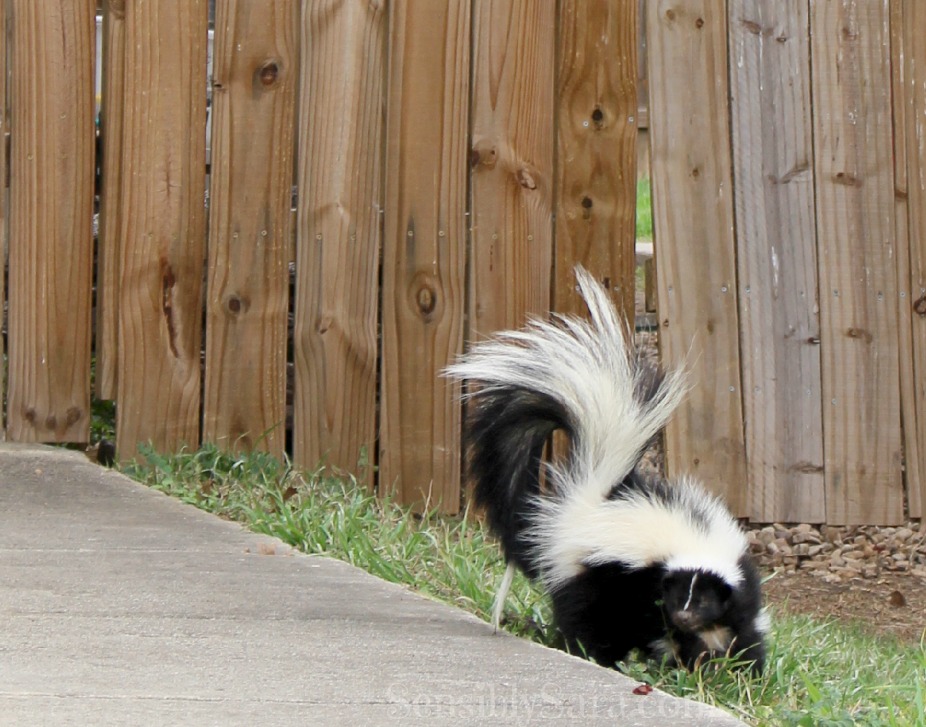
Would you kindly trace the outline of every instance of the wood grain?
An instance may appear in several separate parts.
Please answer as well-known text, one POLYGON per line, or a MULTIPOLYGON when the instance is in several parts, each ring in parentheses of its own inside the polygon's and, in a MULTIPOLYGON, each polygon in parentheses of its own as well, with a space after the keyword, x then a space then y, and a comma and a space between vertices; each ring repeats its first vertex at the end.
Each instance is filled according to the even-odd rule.
POLYGON ((887 3, 837 0, 812 4, 810 18, 812 48, 815 160, 819 270, 826 499, 827 523, 896 523, 903 519, 902 446, 898 376, 898 345, 894 171, 892 152, 889 10, 887 3))
POLYGON ((553 246, 554 56, 549 49, 555 45, 555 8, 553 3, 537 3, 530 0, 477 0, 474 6, 472 143, 471 244, 469 311, 470 340, 501 329, 521 327, 529 315, 545 317, 551 306, 551 274, 553 246))
POLYGON ((199 444, 202 331, 202 283, 204 268, 205 206, 205 152, 207 4, 206 0, 151 0, 143 3, 126 3, 126 40, 124 136, 123 167, 132 172, 124 177, 120 233, 122 271, 119 302, 119 351, 117 377, 117 454, 122 459, 134 456, 138 442, 149 441, 157 448, 170 451, 199 444))
POLYGON ((213 99, 208 276, 206 303, 206 354, 203 437, 226 448, 248 450, 259 449, 283 456, 286 431, 286 364, 293 167, 295 104, 298 75, 296 0, 218 0, 216 12, 213 76, 213 99))
POLYGON ((727 114, 715 112, 728 106, 726 9, 723 0, 693 0, 689 2, 657 2, 647 7, 647 28, 654 225, 661 349, 663 358, 671 367, 688 359, 692 392, 666 430, 667 466, 670 473, 692 472, 725 498, 735 513, 747 513, 746 471, 740 377, 730 129, 727 114))
POLYGON ((609 291, 615 303, 632 325, 634 315, 635 273, 635 215, 636 183, 638 8, 638 0, 564 0, 560 4, 557 81, 556 246, 554 273, 554 306, 558 311, 585 314, 587 309, 578 294, 573 269, 578 263, 586 267, 609 291))
POLYGON ((102 166, 97 254, 97 294, 95 350, 96 359, 95 392, 98 398, 108 400, 115 399, 118 349, 118 289, 120 277, 119 242, 121 200, 123 179, 123 112, 125 101, 125 0, 107 0, 103 3, 102 92, 99 133, 102 143, 102 166))
POLYGON ((760 522, 823 522, 825 512, 822 412, 813 173, 810 84, 810 46, 807 4, 796 0, 771 4, 759 0, 733 0, 729 5, 731 112, 733 138, 739 305, 743 362, 743 394, 750 518, 760 522))
POLYGON ((379 275, 379 254, 382 241, 385 42, 387 15, 383 4, 354 0, 305 3, 302 24, 302 73, 298 175, 297 276, 294 342, 295 388, 293 440, 295 461, 310 468, 323 462, 336 469, 355 472, 366 485, 373 486, 376 445, 379 275))
POLYGON ((926 509, 926 243, 926 130, 920 122, 926 103, 926 6, 915 0, 891 0, 892 60, 894 91, 894 147, 897 218, 897 242, 901 403, 904 434, 904 458, 908 513, 910 517, 922 517, 926 509))
POLYGON ((470 2, 451 0, 445 3, 395 2, 390 7, 390 30, 386 146, 386 199, 383 271, 381 432, 380 437, 380 490, 395 493, 401 502, 433 506, 452 513, 459 508, 461 426, 459 388, 440 378, 438 373, 461 352, 465 303, 465 220, 468 167, 468 118, 470 29, 470 2))
POLYGON ((13 8, 9 285, 9 341, 8 436, 17 441, 85 441, 89 438, 93 194, 94 172, 94 0, 56 0, 40 4, 27 0, 14 0, 13 8))
MULTIPOLYGON (((9 7, 0 7, 0 97, 3 101, 0 105, 0 139, 5 139, 0 148, 0 179, 9 179, 7 146, 5 140, 9 129, 7 94, 7 53, 9 46, 7 33, 9 7)), ((0 257, 4 262, 4 268, 8 260, 8 231, 9 217, 5 185, 0 185, 0 257)), ((5 275, 0 275, 0 310, 6 310, 5 275)), ((0 410, 0 441, 6 440, 5 411, 0 410)), ((0 378, 0 400, 5 401, 7 376, 3 374, 0 378)), ((0 337, 0 360, 6 361, 5 338, 0 337)), ((0 323, 5 323, 5 317, 0 314, 0 323)))

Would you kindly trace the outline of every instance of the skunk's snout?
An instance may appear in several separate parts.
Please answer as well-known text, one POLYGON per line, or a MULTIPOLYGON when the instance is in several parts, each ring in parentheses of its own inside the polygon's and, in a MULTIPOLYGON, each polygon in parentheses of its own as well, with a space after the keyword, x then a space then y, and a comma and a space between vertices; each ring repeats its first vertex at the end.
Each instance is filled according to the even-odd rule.
POLYGON ((671 619, 674 625, 683 630, 688 631, 693 631, 699 626, 698 619, 694 612, 687 610, 680 610, 675 612, 671 615, 671 619))

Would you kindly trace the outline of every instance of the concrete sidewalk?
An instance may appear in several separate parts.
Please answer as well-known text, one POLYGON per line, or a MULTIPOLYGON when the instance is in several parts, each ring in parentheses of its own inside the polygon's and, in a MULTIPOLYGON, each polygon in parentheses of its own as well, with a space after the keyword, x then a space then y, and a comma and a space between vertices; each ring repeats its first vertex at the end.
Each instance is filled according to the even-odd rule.
POLYGON ((491 626, 457 609, 430 601, 335 560, 296 554, 285 545, 199 511, 88 462, 81 454, 50 448, 0 445, 0 725, 352 725, 519 725, 580 723, 590 725, 736 725, 741 723, 714 709, 661 694, 633 695, 636 683, 616 673, 515 637, 493 634, 491 626))

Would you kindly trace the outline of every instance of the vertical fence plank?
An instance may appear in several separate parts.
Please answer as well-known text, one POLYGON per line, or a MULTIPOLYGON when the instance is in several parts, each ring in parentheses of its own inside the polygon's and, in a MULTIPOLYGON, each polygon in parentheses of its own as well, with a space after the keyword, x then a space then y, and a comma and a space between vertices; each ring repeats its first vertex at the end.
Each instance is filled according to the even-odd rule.
POLYGON ((92 255, 91 219, 93 206, 94 158, 94 0, 56 0, 38 5, 31 0, 13 0, 11 200, 9 278, 9 358, 8 435, 18 441, 86 441, 89 437, 92 255))
POLYGON ((203 438, 229 448, 260 449, 282 456, 285 444, 287 323, 293 168, 295 98, 298 69, 296 45, 296 0, 218 0, 216 11, 213 71, 213 101, 208 274, 206 305, 206 362, 204 394, 203 438))
POLYGON ((555 43, 555 4, 522 0, 477 0, 474 7, 473 96, 471 239, 469 322, 473 337, 523 325, 528 314, 543 316, 549 311, 553 238, 553 102, 554 59, 550 49, 555 43))
POLYGON ((124 132, 124 183, 120 226, 121 264, 119 307, 119 350, 117 374, 117 453, 122 458, 132 457, 140 441, 150 441, 157 447, 173 451, 182 445, 197 446, 199 438, 202 307, 201 297, 204 262, 205 208, 205 105, 208 8, 206 0, 153 0, 126 4, 126 42, 124 132))
POLYGON ((739 307, 743 358, 743 391, 750 518, 762 522, 822 522, 825 514, 818 304, 816 276, 810 89, 810 66, 807 3, 799 0, 772 4, 754 0, 732 0, 729 5, 731 108, 734 159, 739 307))
POLYGON ((908 505, 910 517, 922 517, 926 511, 926 242, 926 128, 922 121, 926 100, 926 6, 919 0, 892 0, 892 37, 895 89, 895 159, 898 193, 898 247, 907 244, 907 256, 899 249, 898 261, 908 267, 898 266, 900 320, 901 392, 908 505))
POLYGON ((577 292, 573 269, 580 262, 606 286, 627 319, 632 323, 634 315, 635 232, 637 100, 638 3, 634 0, 563 0, 560 5, 557 82, 557 196, 554 307, 559 311, 584 314, 586 309, 577 292))
POLYGON ((125 0, 105 0, 103 5, 102 94, 100 121, 100 132, 103 148, 97 254, 97 278, 96 359, 95 382, 96 394, 100 399, 111 400, 116 396, 117 342, 118 325, 117 308, 119 277, 119 242, 121 197, 122 193, 123 113, 125 98, 125 0))
POLYGON ((737 314, 730 142, 728 114, 715 112, 728 106, 726 10, 724 0, 694 0, 688 3, 658 2, 647 8, 647 27, 654 220, 659 298, 660 342, 664 358, 671 364, 688 359, 693 387, 689 397, 667 428, 667 465, 670 473, 692 472, 725 497, 735 513, 745 514, 747 502, 737 314))
POLYGON ((824 440, 827 517, 828 523, 895 523, 903 517, 901 470, 902 453, 898 375, 898 340, 891 113, 890 41, 887 2, 861 2, 854 0, 813 3, 811 13, 816 192, 824 404, 824 440))
POLYGON ((436 505, 449 512, 458 510, 460 478, 460 405, 457 387, 439 378, 439 371, 461 351, 464 307, 466 186, 469 160, 467 151, 470 30, 470 2, 451 0, 445 3, 394 2, 390 7, 390 52, 387 113, 386 198, 383 273, 383 333, 380 474, 381 490, 394 491, 402 502, 436 505))
MULTIPOLYGON (((7 32, 8 28, 7 17, 8 11, 6 3, 0 3, 0 180, 8 179, 8 169, 7 146, 5 141, 8 130, 7 105, 7 59, 8 43, 7 32)), ((5 268, 8 257, 8 211, 6 183, 0 183, 0 258, 5 268)), ((0 274, 0 326, 5 330, 5 313, 6 305, 5 274, 0 274)), ((0 373, 0 401, 5 401, 7 378, 6 366, 0 373)), ((6 440, 5 411, 0 410, 0 441, 6 440)), ((0 362, 6 361, 5 337, 0 336, 0 362)))
POLYGON ((383 184, 382 179, 386 12, 382 3, 350 2, 304 2, 302 26, 302 83, 300 97, 300 158, 298 164, 299 195, 297 233, 297 269, 294 350, 295 375, 293 440, 295 462, 314 468, 321 461, 337 469, 356 471, 366 484, 372 486, 373 467, 357 467, 375 457, 377 403, 376 398, 378 346, 379 254, 382 237, 383 184))

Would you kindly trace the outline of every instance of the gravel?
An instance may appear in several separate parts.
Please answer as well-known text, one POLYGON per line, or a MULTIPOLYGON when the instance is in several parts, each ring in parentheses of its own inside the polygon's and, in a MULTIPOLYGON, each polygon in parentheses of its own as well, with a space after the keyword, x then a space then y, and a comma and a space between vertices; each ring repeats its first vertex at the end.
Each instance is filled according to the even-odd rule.
POLYGON ((784 570, 787 574, 803 570, 829 583, 840 583, 857 578, 874 579, 885 573, 906 573, 926 580, 926 531, 917 522, 911 521, 900 527, 854 526, 814 526, 809 524, 752 526, 748 531, 751 551, 761 568, 769 570, 784 570))

